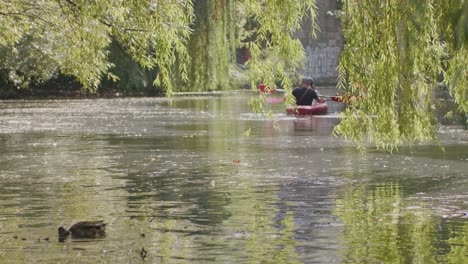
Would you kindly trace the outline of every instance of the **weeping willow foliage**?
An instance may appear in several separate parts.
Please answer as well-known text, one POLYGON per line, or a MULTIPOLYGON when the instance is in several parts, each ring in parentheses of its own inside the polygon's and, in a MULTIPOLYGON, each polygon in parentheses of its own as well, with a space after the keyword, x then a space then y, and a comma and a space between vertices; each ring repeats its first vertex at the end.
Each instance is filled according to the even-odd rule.
MULTIPOLYGON (((261 81, 273 86, 277 80, 281 80, 284 87, 290 90, 291 84, 290 77, 294 75, 304 57, 304 50, 299 40, 292 37, 293 33, 299 29, 306 15, 310 14, 314 23, 314 28, 317 28, 315 23, 316 11, 315 1, 268 1, 220 0, 218 1, 194 1, 195 17, 193 31, 189 44, 189 53, 191 60, 188 83, 191 87, 183 87, 183 89, 192 91, 211 90, 217 90, 229 88, 230 73, 229 69, 235 62, 236 48, 247 48, 251 56, 247 64, 249 74, 253 89, 256 89, 255 84, 261 81)), ((257 102, 255 109, 261 108, 261 103, 257 102)))
POLYGON ((131 11, 115 23, 118 27, 113 27, 112 35, 116 37, 118 41, 123 42, 131 56, 144 67, 151 69, 157 66, 157 76, 154 82, 155 85, 165 88, 168 95, 171 95, 173 91, 172 71, 173 67, 176 63, 176 57, 180 58, 178 70, 183 79, 187 79, 187 68, 186 66, 189 62, 189 57, 187 53, 187 44, 191 31, 188 26, 191 22, 193 17, 193 7, 191 1, 169 0, 155 0, 151 1, 132 1, 125 6, 124 10, 131 11))
POLYGON ((441 40, 447 42, 448 55, 444 59, 443 64, 445 77, 444 82, 449 88, 450 92, 458 106, 458 110, 468 115, 468 96, 467 92, 468 88, 468 1, 451 0, 435 2, 436 13, 439 14, 438 20, 439 26, 439 32, 441 40))
POLYGON ((305 53, 299 41, 290 36, 299 28, 304 16, 308 13, 315 18, 315 8, 314 1, 267 1, 221 0, 216 1, 164 0, 139 1, 103 0, 88 1, 80 0, 47 0, 39 2, 21 0, 9 1, 1 0, 0 8, 0 47, 9 57, 2 58, 0 67, 15 74, 39 78, 53 75, 54 69, 59 69, 62 74, 74 76, 88 90, 95 91, 106 74, 113 79, 119 79, 108 72, 113 66, 108 59, 110 42, 114 41, 144 68, 154 69, 157 74, 154 84, 165 89, 167 95, 172 95, 174 83, 182 84, 179 89, 193 91, 226 89, 229 85, 229 70, 235 62, 236 47, 248 47, 252 55, 248 65, 254 83, 264 78, 269 84, 280 78, 286 88, 291 86, 288 76, 295 72, 305 53), (23 60, 14 59, 22 47, 29 50, 37 46, 36 53, 23 60), (30 57, 43 57, 43 63, 28 64, 30 57), (243 21, 255 26, 245 29, 243 21))
MULTIPOLYGON (((277 80, 281 81, 281 86, 285 89, 287 94, 290 94, 292 83, 291 79, 302 65, 305 54, 304 49, 299 39, 293 37, 294 33, 299 30, 307 15, 312 20, 312 27, 314 30, 318 29, 316 21, 317 12, 317 7, 314 0, 296 1, 297 0, 255 1, 244 0, 242 6, 243 12, 249 17, 254 17, 254 25, 245 31, 242 45, 250 50, 251 57, 247 64, 250 71, 250 77, 252 89, 256 89, 256 84, 260 81, 273 88, 277 80)), ((251 104, 256 111, 262 111, 264 99, 261 94, 259 98, 251 100, 251 104)))
POLYGON ((235 55, 238 39, 236 33, 235 6, 235 0, 203 1, 194 1, 194 13, 196 18, 192 26, 193 33, 188 44, 188 54, 191 60, 188 72, 188 80, 180 90, 191 91, 225 90, 229 88, 230 79, 229 72, 230 65, 235 64, 235 55))
MULTIPOLYGON (((434 139, 437 125, 434 115, 435 99, 433 92, 436 85, 441 81, 446 84, 462 111, 467 112, 468 101, 466 97, 468 84, 467 55, 465 36, 458 23, 446 23, 443 15, 452 12, 466 10, 466 1, 391 0, 385 1, 370 1, 344 0, 343 5, 342 16, 345 44, 341 55, 339 67, 339 86, 346 95, 353 95, 360 100, 352 100, 344 113, 342 122, 336 127, 335 132, 355 142, 363 142, 366 138, 381 148, 390 150, 403 142, 424 142, 434 139)), ((466 22, 466 11, 461 20, 466 22)))
POLYGON ((99 85, 102 78, 113 65, 108 60, 108 48, 112 40, 117 41, 133 59, 146 68, 151 69, 157 67, 158 73, 155 84, 165 88, 170 95, 172 91, 171 75, 177 55, 183 61, 178 69, 183 78, 187 78, 187 41, 191 31, 189 27, 193 17, 193 9, 191 1, 169 0, 135 1, 107 0, 54 0, 34 1, 18 0, 12 1, 0 0, 0 47, 10 54, 18 54, 18 43, 28 47, 37 47, 37 53, 48 58, 48 64, 38 62, 34 65, 28 65, 29 59, 24 59, 21 64, 4 57, 0 61, 0 68, 5 69, 11 73, 27 75, 31 67, 39 71, 54 67, 64 74, 74 76, 83 86, 91 91, 95 91, 99 85))
POLYGON ((108 71, 114 66, 108 59, 110 43, 114 42, 144 68, 153 69, 157 74, 154 84, 165 89, 167 96, 173 93, 173 84, 181 80, 185 90, 207 90, 226 89, 229 84, 229 69, 235 63, 236 47, 248 47, 252 55, 248 66, 255 83, 262 77, 269 83, 281 78, 285 87, 290 87, 290 80, 282 77, 288 73, 294 73, 304 56, 304 52, 299 40, 290 37, 299 28, 303 18, 308 11, 315 18, 315 8, 314 1, 258 1, 236 0, 203 1, 177 0, 126 1, 116 0, 54 0, 34 1, 18 0, 12 1, 0 0, 0 29, 1 69, 8 71, 8 76, 28 76, 34 78, 50 78, 57 69, 63 74, 74 76, 87 90, 94 92, 99 86, 102 78, 107 74, 109 78, 119 79, 108 71), (256 26, 245 29, 242 21, 252 22, 256 26), (43 58, 32 63, 31 58, 43 58))

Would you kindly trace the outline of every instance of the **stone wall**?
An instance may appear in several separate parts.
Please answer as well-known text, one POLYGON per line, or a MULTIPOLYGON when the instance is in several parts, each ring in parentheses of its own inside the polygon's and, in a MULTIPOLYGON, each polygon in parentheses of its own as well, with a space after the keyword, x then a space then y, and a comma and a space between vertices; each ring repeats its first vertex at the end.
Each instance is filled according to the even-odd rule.
POLYGON ((337 68, 339 58, 343 43, 343 38, 341 30, 341 21, 332 13, 339 8, 337 0, 317 0, 318 12, 318 23, 320 30, 316 32, 316 38, 312 38, 312 29, 310 19, 304 21, 301 31, 296 34, 302 43, 306 52, 306 58, 304 68, 299 71, 301 75, 314 77, 319 85, 332 85, 336 84, 338 75, 337 68))

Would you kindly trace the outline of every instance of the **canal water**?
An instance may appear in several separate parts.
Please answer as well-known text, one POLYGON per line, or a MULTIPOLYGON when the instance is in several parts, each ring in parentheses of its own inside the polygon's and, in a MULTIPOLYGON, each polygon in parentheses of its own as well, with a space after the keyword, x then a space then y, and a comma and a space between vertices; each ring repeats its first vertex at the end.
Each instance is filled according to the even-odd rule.
POLYGON ((173 98, 172 102, 159 98, 0 101, 0 263, 468 263, 468 132, 458 127, 442 127, 439 133, 441 145, 402 146, 396 154, 380 152, 370 146, 364 154, 357 150, 355 146, 331 135, 334 118, 317 119, 285 116, 283 105, 267 105, 275 114, 274 118, 252 112, 247 103, 249 94, 231 94, 222 96, 173 98), (84 220, 104 220, 107 224, 105 238, 58 241, 57 228, 84 220))

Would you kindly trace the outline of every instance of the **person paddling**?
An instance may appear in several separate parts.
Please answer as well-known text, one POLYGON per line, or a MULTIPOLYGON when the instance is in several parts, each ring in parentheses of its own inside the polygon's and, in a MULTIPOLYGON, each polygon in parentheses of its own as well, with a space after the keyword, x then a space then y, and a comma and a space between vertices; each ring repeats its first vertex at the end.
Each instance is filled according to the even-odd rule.
POLYGON ((311 77, 304 77, 300 86, 293 89, 292 94, 295 97, 297 106, 298 105, 312 105, 312 104, 314 100, 318 103, 322 103, 325 101, 321 98, 319 98, 319 95, 315 88, 314 83, 314 79, 311 77))

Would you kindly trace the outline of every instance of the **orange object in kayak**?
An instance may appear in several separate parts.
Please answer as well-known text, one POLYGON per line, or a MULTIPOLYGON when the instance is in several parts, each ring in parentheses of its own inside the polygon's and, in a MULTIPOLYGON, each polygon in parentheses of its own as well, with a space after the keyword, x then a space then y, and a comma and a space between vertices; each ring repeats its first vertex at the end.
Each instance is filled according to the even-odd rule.
POLYGON ((320 104, 310 105, 289 106, 286 109, 287 113, 291 115, 326 115, 328 112, 328 105, 325 103, 318 103, 320 104))
POLYGON ((270 93, 274 93, 277 91, 274 88, 268 87, 264 84, 259 84, 259 90, 263 93, 272 94, 270 93))

